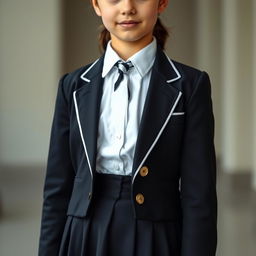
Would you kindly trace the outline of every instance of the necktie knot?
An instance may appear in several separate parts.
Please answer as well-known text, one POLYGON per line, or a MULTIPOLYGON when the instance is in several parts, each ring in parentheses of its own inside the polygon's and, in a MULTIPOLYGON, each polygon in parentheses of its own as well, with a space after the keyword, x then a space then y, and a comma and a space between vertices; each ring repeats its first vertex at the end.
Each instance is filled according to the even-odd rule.
POLYGON ((131 61, 126 62, 120 61, 118 61, 115 65, 119 70, 120 71, 124 72, 122 73, 126 73, 130 70, 129 69, 133 67, 133 65, 131 61))
POLYGON ((119 61, 114 65, 118 68, 119 74, 119 76, 116 82, 115 81, 114 90, 116 90, 117 89, 123 79, 124 73, 127 73, 133 66, 132 62, 130 61, 127 62, 119 61))

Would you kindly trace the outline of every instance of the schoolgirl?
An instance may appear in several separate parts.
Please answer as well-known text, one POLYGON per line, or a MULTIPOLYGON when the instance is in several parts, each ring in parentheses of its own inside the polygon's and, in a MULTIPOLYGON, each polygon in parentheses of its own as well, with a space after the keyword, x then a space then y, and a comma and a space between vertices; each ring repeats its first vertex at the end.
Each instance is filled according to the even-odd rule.
POLYGON ((40 256, 200 256, 214 256, 216 249, 216 211, 217 207, 216 190, 216 174, 214 142, 214 120, 212 108, 210 79, 206 73, 169 59, 163 50, 168 33, 158 17, 167 6, 169 0, 91 0, 96 14, 101 17, 104 27, 100 40, 104 53, 98 60, 62 77, 59 84, 51 136, 45 185, 39 251, 40 256))

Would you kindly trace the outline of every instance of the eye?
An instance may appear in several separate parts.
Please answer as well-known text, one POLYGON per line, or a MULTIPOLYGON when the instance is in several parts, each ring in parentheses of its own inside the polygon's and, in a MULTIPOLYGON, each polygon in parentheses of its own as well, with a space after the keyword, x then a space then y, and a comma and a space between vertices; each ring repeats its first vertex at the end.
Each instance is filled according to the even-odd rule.
POLYGON ((111 4, 116 4, 122 0, 109 0, 107 1, 111 4))

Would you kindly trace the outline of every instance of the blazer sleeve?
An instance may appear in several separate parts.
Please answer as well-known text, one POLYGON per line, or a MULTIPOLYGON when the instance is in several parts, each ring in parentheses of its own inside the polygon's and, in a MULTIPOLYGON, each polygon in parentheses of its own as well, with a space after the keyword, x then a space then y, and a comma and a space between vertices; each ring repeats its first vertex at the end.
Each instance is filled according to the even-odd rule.
POLYGON ((214 119, 212 107, 211 92, 211 87, 209 77, 206 72, 201 72, 197 80, 193 91, 188 102, 186 110, 186 124, 183 145, 181 168, 181 193, 182 215, 183 220, 182 229, 182 256, 214 256, 216 252, 217 236, 217 207, 216 184, 216 161, 214 145, 214 119))
POLYGON ((50 144, 48 158, 44 189, 44 196, 39 244, 39 256, 51 256, 58 255, 61 240, 66 220, 66 213, 73 186, 74 172, 71 161, 69 149, 69 129, 70 125, 68 104, 64 94, 63 86, 65 78, 65 76, 63 76, 59 83, 51 132, 50 144))

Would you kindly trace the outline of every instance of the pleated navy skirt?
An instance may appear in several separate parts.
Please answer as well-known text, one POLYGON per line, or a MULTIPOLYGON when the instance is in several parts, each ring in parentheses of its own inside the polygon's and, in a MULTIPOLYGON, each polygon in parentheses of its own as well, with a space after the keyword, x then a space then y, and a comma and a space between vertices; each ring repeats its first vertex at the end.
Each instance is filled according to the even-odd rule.
POLYGON ((131 198, 131 177, 127 176, 107 174, 100 174, 96 173, 96 178, 93 204, 89 216, 85 218, 80 218, 72 216, 68 216, 63 235, 59 253, 59 256, 180 256, 181 241, 180 236, 181 232, 180 227, 176 222, 170 222, 166 221, 160 222, 155 222, 135 219, 133 212, 131 198))

